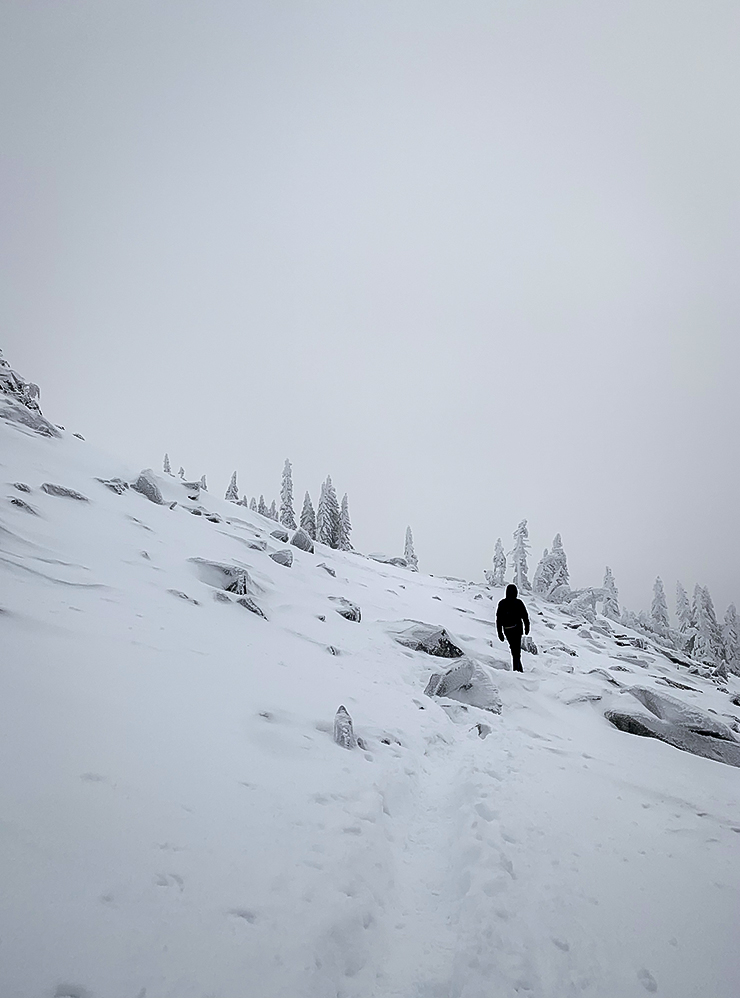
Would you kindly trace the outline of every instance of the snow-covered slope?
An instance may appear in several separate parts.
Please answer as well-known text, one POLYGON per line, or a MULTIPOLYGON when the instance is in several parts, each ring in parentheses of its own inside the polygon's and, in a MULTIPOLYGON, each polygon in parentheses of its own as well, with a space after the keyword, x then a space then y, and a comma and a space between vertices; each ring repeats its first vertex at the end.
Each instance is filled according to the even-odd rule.
POLYGON ((499 592, 464 582, 433 578, 318 546, 315 555, 294 548, 289 569, 269 556, 286 545, 270 535, 276 524, 247 510, 158 475, 164 506, 127 487, 120 495, 96 479, 136 480, 140 469, 125 467, 69 434, 45 438, 28 426, 0 421, 0 631, 2 695, 0 994, 5 998, 504 998, 511 996, 628 998, 654 992, 674 998, 735 998, 740 992, 736 933, 740 914, 740 770, 619 731, 603 718, 606 707, 639 702, 615 683, 667 692, 737 728, 736 679, 727 690, 678 668, 654 650, 639 651, 582 627, 557 609, 529 601, 539 655, 524 655, 524 675, 510 673, 492 621, 499 592), (454 663, 408 649, 392 637, 406 619, 441 625, 499 688, 501 714, 423 696, 430 674, 454 663), (214 564, 246 569, 261 618, 223 590, 225 575, 214 564), (332 741, 332 717, 345 704, 364 746, 347 752, 332 741), (361 622, 344 619, 333 596, 347 599, 361 608, 361 622), (69 487, 87 500, 47 494, 43 482, 69 487))

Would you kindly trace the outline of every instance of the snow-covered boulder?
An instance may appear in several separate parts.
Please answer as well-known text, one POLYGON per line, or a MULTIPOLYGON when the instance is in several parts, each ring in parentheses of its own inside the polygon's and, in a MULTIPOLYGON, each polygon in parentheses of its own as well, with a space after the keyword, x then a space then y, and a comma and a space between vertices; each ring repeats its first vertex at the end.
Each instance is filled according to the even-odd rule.
POLYGON ((357 622, 361 622, 361 612, 360 607, 343 597, 335 597, 331 596, 328 598, 335 603, 334 609, 341 616, 350 621, 357 622))
POLYGON ((270 535, 278 540, 282 543, 287 543, 289 540, 289 534, 287 530, 282 527, 279 527, 272 531, 270 535))
POLYGON ((712 715, 675 698, 646 687, 632 687, 626 691, 639 701, 639 707, 623 700, 624 693, 617 704, 605 712, 605 717, 616 727, 628 733, 655 738, 684 751, 740 768, 740 745, 729 727, 712 715))
POLYGON ((115 477, 110 479, 97 478, 96 480, 102 484, 111 491, 119 495, 123 494, 129 487, 128 483, 119 478, 115 477))
POLYGON ((376 552, 368 555, 369 558, 379 563, 392 565, 398 567, 408 568, 408 563, 405 558, 396 556, 388 556, 384 554, 376 552))
POLYGON ((194 567, 197 577, 203 582, 209 586, 242 596, 259 594, 263 589, 254 581, 247 570, 240 566, 221 563, 196 557, 188 560, 194 567))
POLYGON ((281 549, 270 554, 270 558, 278 564, 290 568, 293 563, 293 552, 289 549, 281 549))
POLYGON ((310 553, 314 553, 314 542, 306 531, 300 528, 294 532, 291 540, 291 544, 304 551, 310 553))
POLYGON ((404 646, 436 657, 449 658, 460 658, 463 654, 462 649, 453 641, 445 628, 440 626, 412 620, 405 620, 389 627, 389 632, 396 642, 404 646))
POLYGON ((89 502, 88 498, 84 495, 68 487, 46 482, 41 485, 41 490, 46 493, 53 496, 60 497, 71 498, 80 501, 89 502))
POLYGON ((348 749, 353 749, 357 744, 353 729, 353 724, 352 719, 345 707, 340 705, 335 715, 333 729, 333 737, 335 742, 342 747, 348 749))
POLYGON ((487 672, 475 660, 464 656, 456 665, 442 673, 432 673, 424 693, 431 697, 441 697, 455 700, 465 704, 497 713, 501 713, 502 705, 498 691, 487 672))
POLYGON ((136 481, 132 486, 133 489, 143 495, 152 502, 160 505, 164 505, 164 500, 160 489, 152 469, 146 469, 141 472, 136 481))
POLYGON ((521 642, 521 647, 522 651, 535 655, 538 655, 538 648, 532 637, 529 635, 523 635, 521 642))

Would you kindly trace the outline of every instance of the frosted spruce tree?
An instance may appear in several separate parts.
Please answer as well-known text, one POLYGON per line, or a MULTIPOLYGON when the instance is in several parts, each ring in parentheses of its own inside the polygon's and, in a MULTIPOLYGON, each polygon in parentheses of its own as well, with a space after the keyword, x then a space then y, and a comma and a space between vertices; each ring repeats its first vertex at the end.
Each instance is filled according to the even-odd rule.
POLYGON ((268 508, 265 502, 264 496, 262 493, 259 498, 257 509, 258 513, 266 517, 268 513, 268 508))
POLYGON ((407 526, 405 538, 404 551, 404 558, 411 570, 417 572, 418 570, 418 559, 415 552, 413 536, 412 531, 410 526, 407 526))
POLYGON ((165 453, 163 463, 163 472, 166 474, 171 475, 172 473, 169 456, 168 457, 168 453, 165 453))
POLYGON ((249 507, 250 511, 258 512, 258 508, 257 501, 255 497, 252 497, 249 503, 249 507))
POLYGON ((528 537, 527 520, 523 519, 513 533, 514 547, 511 553, 511 563, 513 571, 513 581, 520 593, 532 591, 528 576, 528 564, 527 559, 529 548, 528 537))
POLYGON ((178 477, 182 479, 184 479, 185 475, 185 471, 183 466, 180 466, 178 473, 178 477))
POLYGON ((235 470, 232 475, 230 483, 225 494, 225 499, 234 502, 239 502, 239 497, 237 483, 237 473, 235 470))
POLYGON ((658 576, 655 581, 653 589, 653 600, 652 600, 650 620, 652 628, 656 633, 662 636, 667 636, 670 626, 670 622, 667 603, 664 588, 661 578, 658 576))
POLYGON ((206 478, 205 474, 201 477, 200 484, 200 488, 204 491, 208 491, 206 482, 206 478))
MULTIPOLYGON (((340 523, 340 508, 336 492, 330 476, 327 476, 324 486, 327 518, 330 532, 331 539, 328 543, 335 549, 339 547, 340 523)), ((318 518, 317 520, 317 532, 318 530, 318 518)))
POLYGON ((740 624, 735 605, 729 604, 724 618, 723 633, 723 641, 725 657, 727 664, 728 670, 736 675, 740 675, 740 624))
POLYGON ((604 616, 616 621, 620 619, 621 615, 618 598, 618 591, 611 568, 607 566, 605 572, 603 587, 605 595, 602 612, 604 616))
POLYGON ((342 498, 339 521, 339 531, 338 546, 340 550, 347 551, 352 551, 352 546, 350 542, 350 537, 352 529, 348 506, 348 498, 346 492, 342 498))
POLYGON ((552 549, 549 553, 546 548, 534 574, 532 589, 534 593, 548 599, 562 586, 569 588, 569 575, 566 556, 562 544, 561 536, 558 532, 553 541, 552 549))
POLYGON ((719 665, 724 658, 724 651, 721 632, 708 588, 696 585, 694 592, 693 613, 695 624, 696 632, 692 653, 693 657, 708 665, 719 665))
POLYGON ((677 582, 676 591, 676 614, 678 621, 678 630, 681 649, 690 655, 692 651, 696 633, 692 608, 686 591, 680 582, 677 582))
POLYGON ((310 492, 306 491, 300 518, 300 526, 308 535, 313 540, 317 540, 317 530, 316 517, 309 493, 310 492))
POLYGON ((491 586, 504 588, 507 563, 506 557, 500 536, 496 542, 493 557, 493 569, 491 581, 491 586))
POLYGON ((271 504, 267 513, 268 516, 271 520, 276 521, 278 520, 278 515, 276 501, 272 500, 271 504))
POLYGON ((316 515, 316 539, 322 543, 331 546, 332 536, 332 529, 331 518, 329 513, 326 495, 326 483, 322 483, 316 515))
POLYGON ((286 458, 282 474, 282 479, 280 497, 280 509, 279 520, 286 527, 292 529, 296 529, 295 515, 293 505, 293 495, 292 466, 290 461, 286 458))

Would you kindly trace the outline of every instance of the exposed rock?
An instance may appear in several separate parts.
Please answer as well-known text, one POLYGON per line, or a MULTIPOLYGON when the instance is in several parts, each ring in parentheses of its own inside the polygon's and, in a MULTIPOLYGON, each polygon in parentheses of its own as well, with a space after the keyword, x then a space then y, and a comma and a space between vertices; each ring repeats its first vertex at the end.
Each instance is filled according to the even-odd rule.
POLYGON ((136 481, 132 486, 133 489, 143 495, 152 502, 159 505, 164 505, 164 501, 162 494, 156 481, 152 469, 145 469, 140 474, 136 481))
POLYGON ((357 744, 353 729, 353 725, 351 717, 344 706, 340 705, 335 715, 333 729, 333 737, 335 742, 342 747, 348 749, 353 749, 357 744))
POLYGON ((373 560, 382 564, 387 564, 399 567, 408 568, 408 563, 406 559, 402 557, 387 556, 381 553, 372 553, 367 556, 373 560))
POLYGON ((206 516, 206 518, 209 522, 218 523, 216 524, 223 522, 219 514, 215 513, 211 513, 206 516))
POLYGON ((688 728, 662 720, 648 712, 631 709, 610 709, 605 712, 605 717, 618 729, 631 734, 655 738, 684 751, 740 768, 740 744, 709 735, 698 734, 688 728))
POLYGON ((31 487, 25 483, 19 482, 15 482, 17 483, 13 483, 13 487, 20 491, 24 493, 30 494, 32 491, 31 487))
POLYGON ((37 385, 27 382, 11 368, 0 351, 0 418, 23 426, 41 435, 49 437, 59 437, 57 429, 43 417, 39 404, 40 391, 37 385))
POLYGON ((336 577, 336 573, 334 569, 329 566, 324 562, 317 564, 316 568, 317 567, 322 569, 328 573, 331 577, 336 577))
POLYGON ((476 662, 465 656, 451 668, 442 673, 433 673, 424 692, 431 697, 442 697, 500 714, 502 706, 498 692, 487 672, 476 662))
POLYGON ((8 497, 11 504, 25 512, 35 515, 38 515, 36 509, 28 503, 17 497, 8 497))
POLYGON ((169 593, 177 597, 194 605, 200 605, 198 600, 188 596, 187 594, 179 590, 173 589, 168 589, 169 593))
POLYGON ((290 568, 293 563, 293 552, 289 549, 281 549, 270 554, 270 558, 277 563, 283 566, 290 568))
POLYGON ((262 618, 267 620, 266 616, 259 606, 249 597, 245 596, 238 599, 236 601, 239 605, 249 610, 249 611, 262 618))
POLYGON ((556 652, 563 652, 573 657, 577 657, 577 652, 573 649, 566 645, 561 642, 556 642, 551 646, 550 650, 556 652))
POLYGON ((232 602, 228 595, 224 591, 220 590, 214 590, 214 599, 219 602, 226 603, 232 602))
POLYGON ((96 480, 115 493, 121 495, 129 488, 129 484, 121 479, 116 477, 109 479, 96 478, 96 480))
POLYGON ((278 540, 282 543, 288 543, 289 539, 289 535, 288 531, 281 527, 272 530, 270 535, 278 540))
POLYGON ((361 612, 360 607, 343 597, 334 597, 330 596, 329 599, 333 601, 336 605, 334 608, 341 616, 350 621, 357 622, 361 622, 361 612))
POLYGON ((522 651, 535 655, 538 655, 538 648, 531 635, 524 635, 522 638, 521 645, 522 651))
POLYGON ((314 554, 314 542, 305 530, 300 528, 294 532, 290 543, 301 550, 314 554))
POLYGON ((84 495, 72 489, 59 485, 51 483, 42 483, 41 490, 48 494, 53 496, 71 498, 80 501, 89 502, 88 498, 84 495))
POLYGON ((463 654, 463 650, 454 643, 446 629, 438 625, 433 625, 418 621, 409 620, 401 622, 390 629, 391 636, 402 646, 434 656, 444 658, 460 658, 463 654))
POLYGON ((214 588, 220 589, 239 595, 255 595, 263 591, 253 580, 246 569, 240 566, 215 562, 200 558, 189 558, 190 563, 194 565, 196 574, 201 581, 214 588))
POLYGON ((727 725, 703 710, 691 706, 676 698, 647 687, 634 686, 627 690, 654 715, 661 720, 684 727, 696 734, 707 735, 734 742, 734 735, 727 725))

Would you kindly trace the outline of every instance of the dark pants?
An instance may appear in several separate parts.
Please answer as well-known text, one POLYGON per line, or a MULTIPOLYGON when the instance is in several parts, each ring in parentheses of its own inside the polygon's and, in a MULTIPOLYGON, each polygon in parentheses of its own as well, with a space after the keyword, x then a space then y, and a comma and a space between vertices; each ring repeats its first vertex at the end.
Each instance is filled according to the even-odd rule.
POLYGON ((513 627, 502 629, 511 649, 513 664, 513 671, 523 672, 521 661, 521 641, 523 633, 523 628, 521 622, 513 627))

